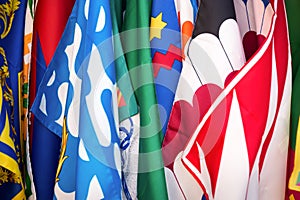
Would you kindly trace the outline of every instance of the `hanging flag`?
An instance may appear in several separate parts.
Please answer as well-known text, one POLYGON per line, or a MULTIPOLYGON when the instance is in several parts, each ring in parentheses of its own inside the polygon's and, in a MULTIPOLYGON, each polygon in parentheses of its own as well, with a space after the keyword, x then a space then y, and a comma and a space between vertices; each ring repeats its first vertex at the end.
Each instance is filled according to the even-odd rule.
POLYGON ((137 199, 168 199, 163 164, 161 151, 162 135, 156 98, 151 60, 151 52, 149 40, 150 36, 149 31, 151 7, 151 1, 139 0, 126 1, 126 8, 124 16, 123 30, 122 34, 124 34, 122 38, 123 45, 128 68, 137 101, 139 106, 140 116, 140 129, 139 152, 138 175, 138 183, 137 181, 138 192, 137 199))
POLYGON ((154 77, 157 101, 158 105, 160 105, 159 110, 159 114, 161 123, 163 127, 162 132, 164 136, 166 130, 169 117, 173 103, 175 93, 177 86, 178 81, 182 66, 181 49, 181 43, 180 26, 176 11, 175 4, 174 0, 170 0, 166 1, 162 4, 160 1, 154 0, 152 3, 152 10, 150 28, 150 40, 153 68, 154 77))
POLYGON ((1 199, 25 199, 24 187, 23 176, 24 178, 23 158, 24 152, 22 151, 24 146, 24 139, 21 133, 21 116, 22 110, 20 104, 22 99, 21 97, 21 93, 23 53, 23 35, 25 16, 26 5, 27 1, 11 0, 2 0, 0 3, 1 24, 0 29, 0 55, 1 59, 0 78, 1 85, 0 106, 1 111, 0 116, 0 161, 0 193, 1 199))
MULTIPOLYGON (((173 163, 184 148, 196 129, 197 126, 213 102, 220 93, 225 84, 227 77, 233 74, 242 67, 245 61, 240 33, 237 25, 233 1, 201 1, 199 6, 198 15, 193 34, 191 40, 185 44, 185 59, 175 98, 175 102, 171 114, 166 136, 163 145, 164 162, 171 170, 175 171, 173 163)), ((206 195, 197 184, 193 178, 185 174, 186 179, 195 187, 190 187, 179 181, 179 183, 185 194, 186 198, 191 199, 205 197, 206 195)), ((204 168, 201 171, 204 175, 207 169, 204 168)), ((189 22, 185 26, 193 26, 189 22)))
POLYGON ((32 110, 36 117, 52 131, 61 137, 62 142, 54 191, 56 199, 121 199, 121 169, 120 140, 118 136, 118 111, 114 55, 112 44, 112 28, 109 1, 77 0, 74 6, 57 49, 40 85, 32 110))
MULTIPOLYGON (((179 1, 175 1, 176 8, 181 28, 181 50, 182 56, 181 54, 182 62, 183 74, 180 76, 177 90, 176 91, 175 102, 178 101, 178 95, 187 89, 184 87, 184 82, 186 78, 184 74, 190 71, 192 66, 191 65, 186 58, 185 54, 184 54, 187 42, 190 40, 194 27, 194 23, 195 19, 194 16, 197 12, 197 8, 195 8, 197 1, 189 0, 179 1)), ((178 147, 178 143, 174 142, 177 139, 173 140, 177 130, 173 131, 172 128, 172 124, 178 122, 178 119, 174 119, 174 113, 172 113, 169 122, 169 126, 166 133, 163 143, 163 150, 164 162, 166 166, 172 167, 172 163, 176 157, 177 153, 176 153, 180 147, 178 147), (169 142, 172 141, 172 143, 169 142)))
MULTIPOLYGON (((256 25, 254 31, 261 38, 257 40, 258 48, 249 58, 248 62, 240 69, 232 73, 219 73, 224 89, 220 88, 216 96, 207 108, 200 120, 198 125, 183 152, 179 154, 174 164, 174 172, 182 186, 184 193, 189 192, 188 187, 184 181, 184 177, 188 176, 196 182, 195 187, 202 191, 206 199, 284 199, 286 161, 287 155, 287 142, 289 126, 289 117, 291 86, 291 75, 288 37, 286 19, 283 1, 247 1, 239 2, 235 0, 236 18, 243 38, 246 31, 240 23, 247 22, 246 17, 252 23, 256 25)), ((201 51, 200 40, 211 48, 212 43, 208 43, 208 39, 212 39, 211 33, 216 33, 211 29, 203 33, 203 29, 216 25, 222 47, 230 58, 240 58, 236 54, 232 54, 232 49, 228 49, 226 45, 234 40, 224 40, 226 35, 234 35, 225 29, 236 24, 235 20, 228 19, 222 11, 228 10, 233 5, 233 1, 227 3, 211 1, 201 1, 198 16, 199 26, 195 28, 196 35, 191 42, 188 55, 193 64, 197 64, 192 51, 196 50, 201 51), (206 15, 211 16, 210 13, 216 13, 220 14, 218 18, 209 17, 211 23, 206 24, 201 18, 206 15), (212 12, 212 10, 220 6, 219 12, 212 12)), ((198 98, 198 106, 202 105, 203 100, 198 98)), ((213 94, 213 89, 209 88, 210 94, 213 94)), ((211 66, 207 60, 205 66, 211 66)), ((208 95, 207 100, 213 97, 208 95)), ((211 57, 211 53, 206 56, 211 57)))
MULTIPOLYGON (((152 6, 152 11, 150 31, 150 37, 154 77, 157 100, 159 107, 160 120, 163 127, 162 132, 165 135, 175 94, 183 63, 185 58, 183 53, 185 45, 193 30, 194 17, 193 13, 194 9, 193 5, 196 5, 196 2, 188 0, 184 1, 167 0, 163 4, 159 1, 153 1, 152 6)), ((184 199, 184 197, 173 173, 167 168, 165 168, 165 172, 168 194, 169 199, 184 199)), ((165 149, 166 146, 164 142, 163 147, 163 151, 166 157, 170 155, 169 151, 176 146, 171 147, 169 146, 165 149)))
POLYGON ((1 120, 0 145, 0 156, 1 160, 0 173, 0 190, 1 198, 6 199, 18 198, 19 199, 25 199, 25 195, 23 185, 22 176, 18 161, 17 153, 20 153, 20 151, 17 151, 16 146, 11 135, 13 133, 10 127, 9 118, 6 108, 6 102, 3 91, 1 86, 0 91, 1 101, 0 99, 1 110, 0 114, 1 120))
POLYGON ((137 195, 137 179, 138 163, 139 141, 139 117, 138 108, 128 71, 126 61, 124 56, 123 49, 121 41, 121 34, 118 34, 122 24, 121 16, 123 11, 121 7, 122 3, 122 0, 111 0, 110 2, 112 19, 113 37, 116 73, 117 85, 117 97, 118 101, 119 121, 119 129, 120 145, 122 160, 121 164, 122 168, 122 199, 135 199, 137 195))
POLYGON ((21 114, 21 134, 23 135, 23 139, 25 144, 23 148, 24 156, 23 154, 24 166, 24 171, 25 175, 24 179, 24 183, 26 198, 30 200, 36 199, 35 187, 34 187, 32 171, 31 165, 29 145, 29 122, 28 118, 29 114, 29 76, 31 56, 32 39, 33 29, 33 14, 35 10, 35 3, 30 0, 27 3, 24 32, 24 51, 23 64, 22 87, 22 94, 21 105, 20 103, 22 109, 21 114))
MULTIPOLYGON (((63 32, 68 18, 74 3, 74 0, 62 1, 57 1, 39 0, 36 8, 33 29, 33 33, 32 56, 30 74, 30 105, 31 107, 35 98, 37 90, 45 72, 53 56, 55 50, 63 32)), ((36 188, 36 194, 38 199, 51 199, 53 196, 53 190, 55 182, 55 178, 58 162, 59 153, 60 149, 61 139, 50 130, 42 123, 33 116, 32 114, 30 117, 31 124, 30 131, 30 147, 33 177, 36 188)))
POLYGON ((288 180, 288 185, 286 194, 286 198, 291 200, 300 198, 300 175, 300 168, 297 163, 299 162, 298 160, 300 157, 300 143, 298 138, 300 137, 299 130, 299 124, 298 120, 300 115, 300 107, 299 103, 300 95, 300 87, 299 89, 300 81, 300 47, 299 49, 300 39, 299 37, 300 33, 300 28, 298 24, 298 19, 300 19, 300 15, 299 11, 300 7, 300 2, 292 0, 290 1, 286 1, 286 7, 288 22, 291 49, 292 61, 292 87, 291 118, 290 142, 289 147, 288 170, 287 176, 288 180))
MULTIPOLYGON (((0 156, 1 160, 0 171, 0 190, 1 198, 6 199, 10 199, 14 198, 19 199, 25 199, 25 196, 23 184, 21 171, 19 165, 18 159, 18 155, 21 151, 16 148, 15 142, 13 140, 14 138, 10 135, 14 134, 10 126, 9 117, 6 107, 8 107, 5 97, 6 93, 2 91, 2 86, 0 89, 0 98, 1 96, 0 103, 1 108, 0 117, 1 122, 0 137, 0 156)), ((1 69, 1 77, 3 72, 1 69)))
MULTIPOLYGON (((271 87, 266 87, 267 83, 266 74, 261 73, 257 73, 256 77, 253 82, 258 83, 258 77, 265 86, 260 88, 260 95, 253 99, 254 94, 247 96, 252 101, 247 103, 247 107, 253 109, 253 113, 258 113, 262 122, 258 123, 259 118, 251 120, 245 118, 245 112, 241 109, 244 123, 245 135, 247 144, 250 170, 252 169, 249 181, 247 194, 249 199, 253 198, 268 199, 283 199, 286 174, 282 172, 286 170, 287 135, 290 106, 290 93, 291 87, 290 54, 285 12, 283 1, 270 1, 262 0, 260 1, 238 1, 235 3, 238 22, 242 37, 246 57, 249 63, 261 50, 263 45, 265 45, 267 38, 272 36, 270 32, 274 29, 273 37, 271 42, 274 47, 272 54, 273 57, 271 83, 271 87), (260 190, 267 187, 276 192, 267 192, 260 190), (277 77, 274 75, 277 70, 277 77), (277 20, 274 24, 274 18, 277 20)), ((240 101, 240 105, 245 104, 246 100, 240 101)))

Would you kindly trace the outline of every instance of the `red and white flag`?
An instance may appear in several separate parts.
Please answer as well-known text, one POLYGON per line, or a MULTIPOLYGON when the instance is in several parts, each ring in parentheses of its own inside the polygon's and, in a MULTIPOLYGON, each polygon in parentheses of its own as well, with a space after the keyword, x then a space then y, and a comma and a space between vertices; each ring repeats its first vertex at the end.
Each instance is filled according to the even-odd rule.
POLYGON ((178 142, 181 149, 177 149, 173 156, 177 156, 174 162, 170 161, 169 167, 173 169, 177 180, 186 198, 225 199, 237 200, 242 199, 283 199, 286 180, 286 162, 288 145, 291 86, 290 54, 285 11, 283 0, 266 1, 236 0, 212 0, 208 1, 202 0, 199 7, 198 16, 193 35, 188 47, 187 53, 194 75, 185 76, 186 87, 182 87, 185 94, 178 97, 174 105, 169 124, 168 129, 170 135, 168 144, 178 142), (188 84, 192 78, 198 78, 199 86, 188 84))

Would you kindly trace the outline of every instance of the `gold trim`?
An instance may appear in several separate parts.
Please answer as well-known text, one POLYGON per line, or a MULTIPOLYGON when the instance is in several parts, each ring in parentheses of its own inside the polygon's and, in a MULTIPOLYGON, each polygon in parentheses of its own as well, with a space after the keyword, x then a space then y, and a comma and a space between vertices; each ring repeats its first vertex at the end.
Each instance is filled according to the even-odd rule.
POLYGON ((296 139, 296 144, 294 160, 294 166, 293 171, 289 180, 289 189, 294 190, 300 192, 300 186, 297 185, 298 178, 300 174, 300 118, 299 116, 298 127, 296 139))
POLYGON ((68 134, 66 126, 66 119, 65 117, 63 123, 62 138, 61 151, 59 159, 58 166, 56 174, 56 180, 54 181, 58 182, 59 180, 58 175, 59 177, 60 171, 61 173, 62 166, 64 162, 68 157, 69 156, 65 156, 66 148, 67 144, 68 134))

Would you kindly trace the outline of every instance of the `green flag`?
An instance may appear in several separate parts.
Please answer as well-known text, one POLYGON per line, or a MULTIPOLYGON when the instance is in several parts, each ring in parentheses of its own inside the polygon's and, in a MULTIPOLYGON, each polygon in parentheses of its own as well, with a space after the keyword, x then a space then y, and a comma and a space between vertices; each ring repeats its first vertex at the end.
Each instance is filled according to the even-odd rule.
POLYGON ((118 18, 120 11, 119 4, 122 2, 119 0, 110 0, 111 11, 112 25, 113 35, 115 60, 114 60, 116 68, 116 73, 118 92, 118 99, 119 121, 122 121, 134 115, 138 112, 136 100, 133 94, 133 89, 130 80, 127 67, 125 58, 123 53, 123 49, 119 33, 119 29, 118 27, 120 23, 118 20, 118 18))
POLYGON ((140 111, 140 128, 138 178, 138 199, 158 199, 160 200, 168 198, 165 179, 161 150, 162 136, 158 110, 155 93, 155 88, 153 78, 149 37, 149 31, 151 8, 151 1, 143 0, 127 0, 123 26, 122 40, 130 76, 140 111))
POLYGON ((291 123, 290 138, 290 148, 289 161, 288 166, 289 164, 288 176, 289 182, 287 192, 287 197, 291 199, 300 199, 300 168, 298 168, 295 162, 296 158, 300 156, 300 152, 296 151, 296 145, 300 147, 300 142, 296 143, 297 137, 300 137, 299 135, 297 136, 298 121, 300 114, 300 106, 299 102, 300 98, 300 36, 300 29, 299 25, 300 15, 300 1, 296 0, 290 0, 286 2, 286 7, 288 20, 290 41, 291 46, 292 60, 292 79, 293 83, 292 92, 291 123), (296 180, 298 181, 291 181, 296 180))
POLYGON ((300 114, 300 106, 299 102, 300 98, 300 36, 300 28, 299 24, 300 16, 299 9, 300 11, 300 2, 297 0, 288 0, 290 1, 286 1, 286 6, 288 18, 289 31, 292 56, 292 73, 293 81, 292 100, 291 131, 291 146, 295 151, 296 131, 297 133, 298 122, 298 118, 300 114))
POLYGON ((114 51, 115 56, 114 61, 116 70, 118 103, 119 124, 119 128, 120 146, 122 159, 122 188, 123 190, 122 195, 122 199, 132 199, 137 196, 137 183, 138 159, 137 154, 138 156, 139 141, 139 119, 138 108, 127 67, 126 61, 124 56, 123 49, 119 32, 121 28, 122 22, 122 0, 111 0, 110 5, 112 22, 114 51))

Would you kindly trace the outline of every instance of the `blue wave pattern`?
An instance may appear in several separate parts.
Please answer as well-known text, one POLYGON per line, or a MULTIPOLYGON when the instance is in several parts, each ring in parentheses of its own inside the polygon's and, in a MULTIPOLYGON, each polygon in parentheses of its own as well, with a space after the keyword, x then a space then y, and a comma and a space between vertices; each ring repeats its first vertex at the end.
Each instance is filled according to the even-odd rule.
POLYGON ((121 199, 120 144, 120 140, 118 136, 118 112, 116 90, 115 65, 113 61, 112 30, 109 0, 96 1, 92 0, 76 0, 74 7, 61 40, 39 88, 32 110, 36 117, 50 129, 61 137, 62 133, 63 118, 66 117, 68 136, 65 155, 68 158, 64 161, 54 189, 55 194, 54 199, 121 199))

